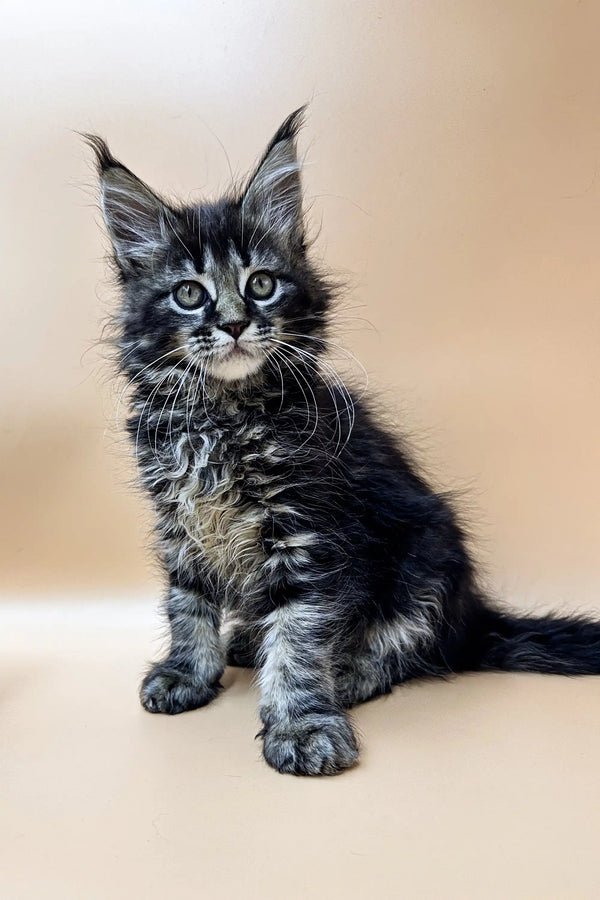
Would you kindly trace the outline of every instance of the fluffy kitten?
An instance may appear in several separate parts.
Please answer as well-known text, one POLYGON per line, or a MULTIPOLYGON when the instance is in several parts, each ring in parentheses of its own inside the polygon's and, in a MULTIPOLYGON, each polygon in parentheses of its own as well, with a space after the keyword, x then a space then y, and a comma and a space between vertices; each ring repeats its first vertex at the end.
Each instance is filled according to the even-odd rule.
POLYGON ((416 472, 396 441, 322 364, 332 288, 307 257, 296 137, 303 113, 299 109, 283 122, 244 188, 216 202, 177 207, 161 198, 115 158, 101 138, 91 137, 100 175, 102 210, 111 239, 122 295, 117 331, 121 366, 131 386, 130 430, 143 483, 155 505, 159 550, 168 580, 166 606, 171 632, 171 652, 150 668, 140 687, 141 702, 148 712, 174 714, 203 706, 217 696, 225 664, 257 666, 265 760, 282 773, 334 774, 356 763, 358 747, 346 710, 412 677, 470 670, 497 669, 575 674, 600 672, 600 625, 586 619, 517 617, 493 608, 478 589, 461 531, 446 498, 434 493, 416 472))

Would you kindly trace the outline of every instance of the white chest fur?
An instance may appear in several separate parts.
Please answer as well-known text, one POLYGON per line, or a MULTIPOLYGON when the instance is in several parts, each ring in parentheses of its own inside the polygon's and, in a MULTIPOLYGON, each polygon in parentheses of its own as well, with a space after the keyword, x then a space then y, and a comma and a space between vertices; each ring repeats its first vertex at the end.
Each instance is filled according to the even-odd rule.
POLYGON ((176 524, 180 537, 170 549, 180 558, 200 557, 223 585, 240 590, 249 587, 258 576, 266 559, 261 538, 263 525, 268 514, 266 501, 255 490, 250 496, 248 486, 256 472, 256 461, 265 457, 260 445, 263 432, 255 426, 230 439, 217 429, 192 435, 183 435, 160 455, 154 466, 156 480, 161 486, 158 496, 160 515, 176 524))

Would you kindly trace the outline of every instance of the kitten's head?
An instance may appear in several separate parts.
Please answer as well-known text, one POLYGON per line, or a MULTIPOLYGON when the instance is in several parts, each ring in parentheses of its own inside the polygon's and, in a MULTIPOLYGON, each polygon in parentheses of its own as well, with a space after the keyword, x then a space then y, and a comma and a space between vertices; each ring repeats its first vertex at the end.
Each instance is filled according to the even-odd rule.
POLYGON ((289 353, 281 342, 299 344, 318 336, 323 329, 328 302, 328 290, 307 260, 296 139, 303 112, 303 108, 291 114, 277 131, 257 167, 243 189, 215 202, 180 207, 164 200, 111 155, 101 138, 88 137, 96 153, 101 185, 101 203, 123 292, 119 339, 126 372, 136 375, 144 366, 153 373, 176 364, 215 382, 244 385, 289 353))

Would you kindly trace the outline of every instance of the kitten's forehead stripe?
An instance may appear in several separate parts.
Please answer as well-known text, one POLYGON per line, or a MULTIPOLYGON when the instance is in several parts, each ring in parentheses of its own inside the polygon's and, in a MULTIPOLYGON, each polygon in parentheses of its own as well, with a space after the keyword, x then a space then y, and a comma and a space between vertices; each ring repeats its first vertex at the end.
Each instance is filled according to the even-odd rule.
POLYGON ((207 242, 203 245, 202 269, 203 273, 207 271, 213 273, 216 268, 216 262, 211 243, 207 242))

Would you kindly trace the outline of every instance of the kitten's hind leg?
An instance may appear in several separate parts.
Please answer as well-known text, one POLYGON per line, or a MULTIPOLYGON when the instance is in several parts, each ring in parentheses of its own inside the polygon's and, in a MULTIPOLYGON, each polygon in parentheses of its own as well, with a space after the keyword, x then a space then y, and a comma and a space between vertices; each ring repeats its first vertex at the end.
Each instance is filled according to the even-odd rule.
POLYGON ((439 611, 428 598, 408 616, 399 614, 387 621, 374 624, 367 630, 359 647, 342 659, 336 673, 336 685, 339 701, 346 708, 391 692, 393 686, 401 684, 417 676, 444 676, 451 670, 441 651, 438 629, 439 611))
POLYGON ((345 659, 343 664, 339 666, 336 675, 336 690, 339 702, 344 708, 348 708, 391 692, 392 686, 396 682, 391 679, 389 668, 380 657, 367 650, 363 650, 345 659))
POLYGON ((261 641, 261 637, 258 628, 242 620, 234 619, 225 623, 221 633, 226 651, 227 665, 246 668, 256 668, 261 641))
POLYGON ((172 583, 166 603, 166 609, 171 631, 171 647, 166 659, 152 665, 142 682, 140 689, 141 703, 147 711, 154 713, 176 714, 203 706, 216 697, 221 687, 219 680, 224 670, 225 660, 219 631, 220 623, 220 611, 217 605, 197 587, 191 588, 172 583))

